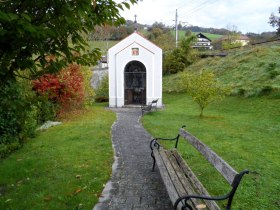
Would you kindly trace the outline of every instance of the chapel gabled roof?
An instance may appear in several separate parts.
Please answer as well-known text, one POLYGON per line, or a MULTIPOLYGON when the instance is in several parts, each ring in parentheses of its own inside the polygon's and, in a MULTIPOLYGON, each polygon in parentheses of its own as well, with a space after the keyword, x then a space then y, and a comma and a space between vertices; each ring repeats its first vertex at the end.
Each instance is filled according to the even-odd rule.
POLYGON ((131 34, 125 38, 109 49, 109 52, 116 52, 116 53, 123 50, 124 49, 133 44, 136 43, 144 48, 145 48, 154 53, 161 51, 162 51, 162 49, 147 39, 140 33, 136 31, 135 32, 131 34))

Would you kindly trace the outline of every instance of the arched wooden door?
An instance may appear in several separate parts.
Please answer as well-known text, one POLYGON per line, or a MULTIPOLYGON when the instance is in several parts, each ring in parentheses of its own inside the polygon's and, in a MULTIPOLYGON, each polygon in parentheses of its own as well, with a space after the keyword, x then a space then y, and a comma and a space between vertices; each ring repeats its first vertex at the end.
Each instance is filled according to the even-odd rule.
POLYGON ((125 101, 125 105, 137 105, 146 104, 146 69, 143 63, 142 63, 138 61, 130 61, 126 66, 124 72, 124 83, 125 101))

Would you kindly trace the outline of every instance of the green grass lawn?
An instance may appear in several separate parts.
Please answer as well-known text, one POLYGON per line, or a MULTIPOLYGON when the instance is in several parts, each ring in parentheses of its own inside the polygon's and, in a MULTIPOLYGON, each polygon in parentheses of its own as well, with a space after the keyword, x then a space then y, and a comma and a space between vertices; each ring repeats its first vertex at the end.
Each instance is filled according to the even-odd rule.
MULTIPOLYGON (((218 103, 214 103, 205 109, 205 117, 200 119, 198 105, 189 98, 182 94, 178 95, 174 94, 164 94, 164 98, 165 109, 145 115, 142 120, 145 127, 154 137, 175 137, 178 132, 179 126, 186 125, 186 129, 205 143, 222 157, 239 172, 245 169, 249 169, 251 173, 245 176, 238 190, 233 202, 233 209, 259 209, 261 210, 266 209, 275 210, 280 208, 280 160, 279 156, 280 152, 280 99, 264 97, 258 98, 249 98, 228 97, 223 101, 218 103)), ((228 191, 228 188, 215 171, 188 145, 182 141, 179 144, 179 149, 183 156, 189 163, 209 191, 215 195, 222 194, 228 191)), ((165 146, 171 147, 171 144, 165 146)))
POLYGON ((111 167, 113 160, 113 155, 110 132, 111 126, 115 119, 115 114, 109 111, 104 110, 103 106, 95 106, 87 111, 79 114, 69 116, 67 120, 64 120, 62 125, 50 128, 49 130, 39 133, 37 137, 29 140, 24 147, 11 155, 7 158, 0 161, 0 209, 37 209, 92 209, 95 203, 97 202, 104 185, 110 177, 111 173, 111 167))

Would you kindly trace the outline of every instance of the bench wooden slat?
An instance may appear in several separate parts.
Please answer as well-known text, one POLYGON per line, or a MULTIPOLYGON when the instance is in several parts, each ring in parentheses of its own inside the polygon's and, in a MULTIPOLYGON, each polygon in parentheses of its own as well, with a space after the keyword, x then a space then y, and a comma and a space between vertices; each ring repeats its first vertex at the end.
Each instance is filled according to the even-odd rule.
MULTIPOLYGON (((160 148, 159 151, 160 154, 165 165, 166 169, 169 174, 170 179, 173 185, 177 192, 179 197, 183 196, 184 195, 188 194, 187 192, 182 185, 181 181, 178 177, 175 171, 174 170, 173 165, 175 165, 171 163, 172 158, 171 160, 170 158, 172 155, 173 154, 169 151, 160 148)), ((173 200, 172 198, 171 200, 173 204, 175 203, 178 197, 173 200)))
POLYGON ((171 180, 173 184, 177 190, 179 197, 186 194, 187 193, 183 187, 180 180, 178 178, 175 171, 174 170, 173 165, 175 165, 171 163, 171 161, 170 157, 172 156, 171 152, 163 149, 160 149, 159 151, 164 163, 165 163, 165 166, 169 174, 171 180))
POLYGON ((182 128, 181 128, 179 132, 181 136, 185 139, 191 144, 208 160, 223 176, 226 179, 230 185, 232 184, 235 177, 238 173, 227 163, 221 158, 213 151, 207 146, 198 139, 188 132, 182 128))
MULTIPOLYGON (((196 188, 192 182, 191 182, 190 178, 186 176, 186 174, 184 170, 181 166, 173 152, 173 150, 167 150, 168 153, 170 153, 169 156, 170 162, 172 165, 176 174, 176 175, 180 181, 180 186, 183 186, 186 193, 187 194, 181 194, 181 198, 182 196, 191 195, 195 195, 199 194, 196 188)), ((203 200, 199 199, 191 199, 192 204, 189 204, 195 209, 196 209, 195 207, 201 204, 206 204, 203 200)))
MULTIPOLYGON (((175 189, 170 177, 169 173, 167 172, 166 167, 164 163, 161 155, 159 151, 160 149, 159 150, 155 149, 153 152, 155 157, 157 161, 157 165, 158 167, 162 178, 165 186, 168 192, 171 202, 172 200, 173 205, 174 203, 179 196, 177 190, 175 189)), ((181 204, 177 205, 181 208, 182 206, 181 204)))
MULTIPOLYGON (((183 171, 183 173, 187 175, 189 180, 190 180, 190 183, 192 183, 194 188, 195 188, 198 193, 197 194, 208 196, 210 196, 210 194, 208 192, 200 182, 195 175, 188 165, 182 158, 178 153, 178 151, 176 150, 172 150, 171 152, 176 159, 180 167, 183 171)), ((208 200, 204 200, 205 204, 207 205, 209 209, 220 210, 219 206, 217 205, 215 201, 208 200)))

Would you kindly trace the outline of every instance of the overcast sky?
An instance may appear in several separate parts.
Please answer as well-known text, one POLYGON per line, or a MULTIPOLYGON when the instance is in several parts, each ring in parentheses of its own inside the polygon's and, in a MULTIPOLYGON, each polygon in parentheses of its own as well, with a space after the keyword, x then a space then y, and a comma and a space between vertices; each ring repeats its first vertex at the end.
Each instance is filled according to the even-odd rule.
POLYGON ((249 32, 260 33, 267 31, 276 31, 276 28, 271 27, 268 22, 272 12, 279 16, 278 9, 280 5, 280 0, 144 0, 136 5, 132 6, 130 10, 126 10, 120 14, 126 19, 134 20, 134 15, 137 14, 137 22, 144 24, 152 24, 157 21, 169 26, 174 26, 175 14, 176 9, 178 9, 178 21, 183 23, 181 25, 191 25, 204 27, 223 28, 227 28, 227 26, 232 25, 236 26, 238 31, 245 33, 249 32))

